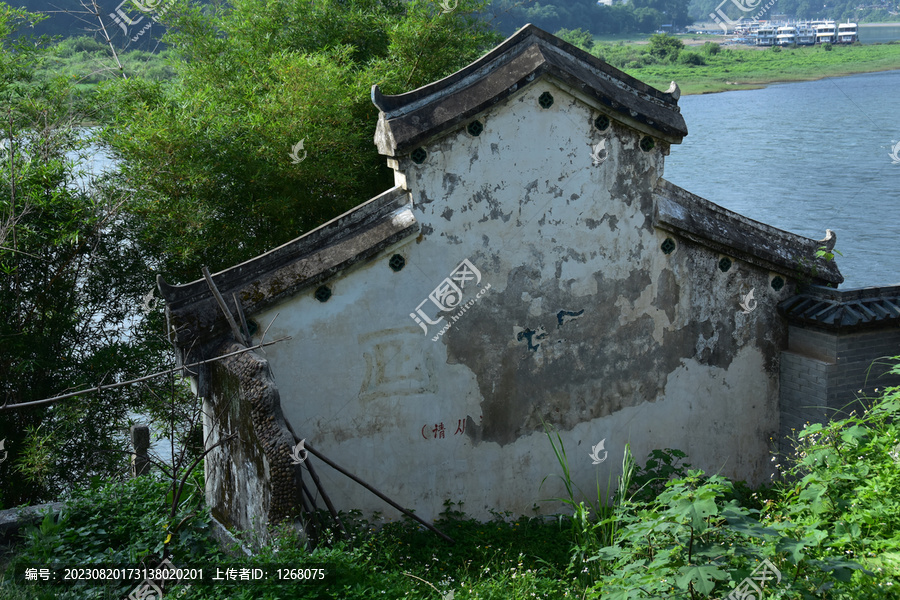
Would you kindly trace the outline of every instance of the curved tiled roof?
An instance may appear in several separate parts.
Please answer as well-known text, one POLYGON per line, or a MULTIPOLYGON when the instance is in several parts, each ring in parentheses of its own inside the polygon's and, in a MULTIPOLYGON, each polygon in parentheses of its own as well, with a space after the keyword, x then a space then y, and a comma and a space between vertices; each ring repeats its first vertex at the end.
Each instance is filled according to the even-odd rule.
POLYGON ((801 275, 815 284, 836 286, 844 281, 836 263, 816 256, 818 249, 833 244, 834 235, 829 229, 829 237, 818 241, 773 227, 729 210, 660 178, 653 191, 656 209, 654 225, 662 229, 673 232, 725 254, 793 278, 801 275))
POLYGON ((791 321, 827 328, 860 328, 870 326, 880 326, 892 323, 900 325, 900 285, 889 287, 875 287, 846 290, 838 290, 813 286, 804 293, 792 297, 779 304, 779 310, 791 321))
MULTIPOLYGON (((411 212, 408 191, 397 186, 306 234, 266 253, 213 275, 213 280, 229 306, 233 307, 232 293, 240 299, 244 311, 250 315, 315 285, 358 262, 365 261, 396 242, 418 233, 419 225, 411 212)), ((206 281, 202 279, 183 285, 171 285, 158 275, 157 286, 165 299, 169 330, 180 347, 188 347, 196 338, 211 339, 227 331, 227 325, 206 281)))
POLYGON ((674 86, 671 92, 662 92, 622 72, 596 57, 530 24, 522 28, 483 57, 448 77, 404 94, 389 96, 383 95, 376 84, 372 89, 372 101, 381 112, 375 138, 379 151, 386 156, 399 156, 484 111, 545 75, 552 77, 592 99, 612 117, 671 143, 679 143, 687 133, 687 127, 676 101, 680 93, 674 86))

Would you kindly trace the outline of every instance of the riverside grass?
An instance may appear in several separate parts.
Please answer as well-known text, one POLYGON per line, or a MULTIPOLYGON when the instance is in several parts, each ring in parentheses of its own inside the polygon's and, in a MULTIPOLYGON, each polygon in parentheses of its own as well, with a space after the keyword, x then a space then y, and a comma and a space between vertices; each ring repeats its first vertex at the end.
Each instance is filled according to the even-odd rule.
POLYGON ((830 51, 823 46, 803 47, 784 47, 779 51, 760 48, 722 48, 716 53, 705 52, 703 46, 687 46, 681 52, 698 52, 705 60, 705 65, 665 64, 655 63, 646 51, 646 45, 622 45, 600 44, 591 49, 591 53, 600 57, 634 77, 660 90, 667 89, 671 81, 676 81, 684 94, 700 94, 745 89, 756 89, 772 83, 806 81, 856 74, 900 69, 900 44, 832 46, 830 51))

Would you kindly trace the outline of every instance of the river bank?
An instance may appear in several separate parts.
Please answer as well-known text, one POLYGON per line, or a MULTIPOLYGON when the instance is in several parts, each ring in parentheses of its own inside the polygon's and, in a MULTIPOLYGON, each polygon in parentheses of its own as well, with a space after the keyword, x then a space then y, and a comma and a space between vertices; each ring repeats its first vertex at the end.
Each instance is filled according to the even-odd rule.
POLYGON ((841 46, 835 45, 829 50, 823 46, 769 49, 747 48, 722 48, 716 51, 709 45, 699 48, 685 48, 681 53, 695 53, 703 64, 642 64, 634 60, 622 67, 625 72, 661 90, 667 89, 671 81, 676 81, 684 94, 701 94, 744 89, 757 89, 773 83, 809 81, 857 74, 896 70, 900 70, 900 44, 841 46))

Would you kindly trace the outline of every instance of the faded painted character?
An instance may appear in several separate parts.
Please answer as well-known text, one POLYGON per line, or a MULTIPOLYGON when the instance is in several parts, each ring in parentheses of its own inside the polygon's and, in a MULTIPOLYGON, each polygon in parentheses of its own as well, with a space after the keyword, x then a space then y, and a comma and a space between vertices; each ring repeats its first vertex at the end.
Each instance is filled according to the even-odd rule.
POLYGON ((435 424, 433 431, 434 437, 436 439, 440 438, 441 439, 445 438, 445 431, 443 421, 439 424, 435 424))

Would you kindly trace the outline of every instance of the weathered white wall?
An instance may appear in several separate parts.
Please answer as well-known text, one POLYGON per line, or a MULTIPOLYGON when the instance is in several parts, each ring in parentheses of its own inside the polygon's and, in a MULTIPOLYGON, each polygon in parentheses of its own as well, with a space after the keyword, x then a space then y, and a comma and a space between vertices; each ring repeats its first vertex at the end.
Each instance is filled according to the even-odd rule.
MULTIPOLYGON (((670 447, 686 451, 693 466, 757 482, 768 476, 768 438, 778 431, 777 357, 784 335, 773 304, 791 291, 775 292, 769 285, 770 274, 738 261, 726 274, 716 268, 721 255, 678 238, 675 252, 666 256, 659 248, 668 235, 652 227, 652 187, 662 174, 664 143, 648 153, 637 147, 642 135, 616 122, 603 134, 591 125, 598 112, 544 78, 479 117, 485 129, 477 138, 460 129, 425 147, 429 154, 423 165, 401 162, 422 234, 327 282, 334 295, 323 304, 309 291, 254 317, 263 329, 279 313, 266 338, 292 335, 293 340, 266 348, 287 419, 313 446, 427 519, 437 516, 445 500, 465 500, 464 510, 477 517, 489 517, 488 508, 528 514, 535 503, 562 493, 555 478, 539 490, 543 477, 561 471, 541 426, 541 418, 561 429, 575 481, 587 492, 607 484, 629 442, 640 464, 651 449, 670 447), (441 326, 430 326, 427 336, 409 315, 466 258, 481 272, 481 283, 465 287, 463 304, 491 286, 446 333, 432 342, 441 326), (737 301, 752 288, 762 309, 742 315, 737 301), (609 455, 601 465, 592 465, 588 453, 603 438, 609 455), (604 139, 610 157, 600 165, 592 164, 592 147, 604 139), (404 256, 406 267, 395 273, 387 264, 394 253, 404 256), (548 90, 556 100, 550 109, 539 108, 537 98, 548 90), (433 439, 434 426, 443 423, 444 438, 433 439)), ((395 514, 368 492, 324 466, 318 470, 339 509, 362 508, 395 514)))

